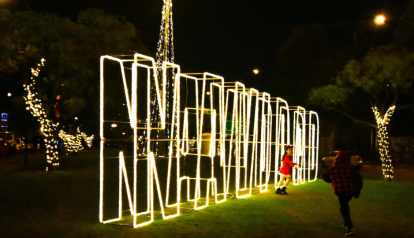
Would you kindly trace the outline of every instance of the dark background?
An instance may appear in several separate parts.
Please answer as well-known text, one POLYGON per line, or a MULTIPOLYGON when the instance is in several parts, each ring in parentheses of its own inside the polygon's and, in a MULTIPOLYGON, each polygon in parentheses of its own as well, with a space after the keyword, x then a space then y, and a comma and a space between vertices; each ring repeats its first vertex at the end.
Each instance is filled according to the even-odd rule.
MULTIPOLYGON (((175 49, 175 63, 180 64, 184 72, 210 72, 224 76, 227 81, 243 80, 248 86, 273 93, 271 89, 266 88, 266 81, 275 80, 271 69, 275 68, 277 48, 283 44, 291 32, 293 26, 304 26, 317 23, 327 28, 333 41, 344 43, 352 46, 353 35, 360 22, 371 21, 376 14, 384 13, 389 21, 400 16, 409 2, 408 0, 303 0, 288 1, 284 0, 262 1, 252 0, 173 0, 174 43, 175 49), (255 68, 260 69, 260 75, 254 76, 250 71, 255 68)), ((69 17, 75 20, 79 11, 94 7, 102 8, 108 13, 116 15, 125 16, 127 20, 134 24, 141 34, 142 41, 152 52, 151 57, 155 56, 161 20, 162 0, 73 0, 67 1, 45 0, 2 0, 5 7, 16 10, 27 10, 29 6, 32 10, 40 12, 51 12, 63 17, 69 17)))

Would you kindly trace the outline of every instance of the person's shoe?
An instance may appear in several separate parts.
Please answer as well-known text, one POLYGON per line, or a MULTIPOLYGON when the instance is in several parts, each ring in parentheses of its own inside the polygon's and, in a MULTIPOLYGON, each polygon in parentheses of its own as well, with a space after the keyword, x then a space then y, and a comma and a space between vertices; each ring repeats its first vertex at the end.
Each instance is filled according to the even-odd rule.
POLYGON ((280 187, 279 189, 278 187, 275 193, 278 194, 282 195, 280 187))
POLYGON ((287 187, 283 187, 281 190, 281 193, 287 195, 286 188, 287 187))
POLYGON ((346 228, 346 232, 345 235, 350 236, 351 236, 355 233, 355 229, 353 228, 350 229, 344 226, 346 228))

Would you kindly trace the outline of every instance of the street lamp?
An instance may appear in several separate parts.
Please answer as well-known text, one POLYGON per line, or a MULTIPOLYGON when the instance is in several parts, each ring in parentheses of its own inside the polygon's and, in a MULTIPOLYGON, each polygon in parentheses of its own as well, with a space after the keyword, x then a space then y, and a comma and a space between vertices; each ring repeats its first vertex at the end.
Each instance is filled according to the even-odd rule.
MULTIPOLYGON (((252 72, 250 71, 245 71, 242 75, 241 79, 241 83, 243 83, 243 79, 245 75, 247 72, 252 72)), ((257 69, 253 69, 252 71, 255 75, 259 74, 259 70, 257 69)))
POLYGON ((385 23, 386 19, 384 15, 382 14, 378 15, 377 15, 374 20, 375 24, 379 25, 383 25, 385 23))

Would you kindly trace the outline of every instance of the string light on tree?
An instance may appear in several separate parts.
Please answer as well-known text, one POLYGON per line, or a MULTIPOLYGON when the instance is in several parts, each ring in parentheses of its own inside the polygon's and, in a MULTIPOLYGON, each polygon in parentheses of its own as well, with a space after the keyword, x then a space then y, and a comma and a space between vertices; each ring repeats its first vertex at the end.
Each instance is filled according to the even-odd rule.
POLYGON ((83 138, 86 143, 89 149, 90 148, 92 147, 92 142, 95 137, 96 136, 92 135, 88 137, 84 132, 80 132, 79 135, 83 138))
POLYGON ((377 134, 378 138, 379 147, 379 151, 382 163, 382 168, 384 177, 388 180, 392 180, 393 176, 393 170, 391 157, 389 154, 389 141, 387 129, 386 127, 395 109, 395 105, 389 108, 385 114, 384 117, 381 117, 380 113, 377 107, 372 108, 375 115, 376 120, 378 128, 377 134))
POLYGON ((45 137, 46 152, 46 156, 48 165, 48 170, 51 169, 53 170, 59 168, 59 160, 56 142, 54 138, 54 133, 59 123, 54 124, 53 121, 48 119, 45 111, 42 105, 42 101, 35 90, 36 80, 40 72, 40 68, 44 66, 45 59, 41 59, 41 62, 36 69, 31 68, 32 74, 29 85, 23 85, 25 90, 27 91, 27 97, 24 97, 27 106, 26 109, 30 111, 33 116, 37 118, 41 125, 41 130, 45 137))
POLYGON ((88 147, 89 148, 91 148, 94 135, 88 137, 84 132, 80 132, 79 126, 77 129, 77 134, 76 136, 68 134, 62 130, 59 131, 59 137, 63 140, 66 151, 71 152, 77 152, 84 149, 82 145, 82 139, 84 140, 88 147))
MULTIPOLYGON (((45 59, 41 59, 41 62, 36 69, 31 68, 32 74, 30 79, 30 83, 27 85, 23 85, 25 91, 27 91, 27 96, 24 98, 27 106, 26 110, 30 111, 33 116, 36 117, 40 124, 40 129, 45 137, 46 153, 47 165, 47 170, 54 170, 58 169, 59 165, 59 159, 56 140, 55 139, 55 133, 59 124, 60 123, 53 123, 53 120, 48 119, 45 109, 43 108, 42 101, 37 92, 35 92, 36 79, 39 77, 40 70, 44 65, 45 59)), ((90 146, 93 135, 91 137, 87 137, 85 133, 81 133, 78 127, 78 132, 77 136, 67 135, 62 129, 58 135, 62 140, 64 142, 65 146, 68 151, 77 151, 83 149, 81 143, 81 139, 84 138, 90 148, 90 146)))
MULTIPOLYGON (((162 78, 162 63, 165 62, 174 63, 173 25, 172 10, 172 0, 164 0, 159 38, 157 45, 156 61, 158 78, 162 78)), ((153 127, 159 127, 161 119, 159 115, 161 113, 160 110, 164 110, 166 118, 166 126, 164 132, 164 138, 160 138, 160 130, 152 130, 149 135, 151 139, 169 139, 175 135, 170 135, 171 131, 171 117, 176 115, 171 115, 170 102, 173 98, 171 96, 171 90, 174 86, 173 80, 175 76, 175 72, 173 70, 167 74, 165 85, 166 89, 163 93, 165 93, 166 101, 165 105, 161 108, 157 100, 157 92, 153 82, 151 90, 151 116, 150 121, 154 124, 153 127)), ((160 146, 157 141, 151 143, 150 147, 156 156, 159 155, 158 151, 160 146)), ((167 153, 169 144, 169 142, 161 143, 164 152, 163 156, 167 153)), ((142 143, 140 146, 147 146, 142 143)), ((144 138, 147 135, 143 134, 144 138)))

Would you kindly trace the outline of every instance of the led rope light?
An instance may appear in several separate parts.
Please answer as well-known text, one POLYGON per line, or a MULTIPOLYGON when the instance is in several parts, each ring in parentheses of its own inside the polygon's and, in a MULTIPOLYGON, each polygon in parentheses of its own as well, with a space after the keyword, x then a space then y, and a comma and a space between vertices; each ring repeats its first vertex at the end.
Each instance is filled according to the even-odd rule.
POLYGON ((280 179, 278 181, 279 174, 278 172, 281 166, 280 161, 284 160, 282 157, 285 152, 285 146, 290 144, 290 118, 289 107, 288 103, 284 99, 277 97, 275 102, 276 102, 276 131, 275 135, 276 135, 275 147, 276 147, 274 164, 275 164, 274 186, 276 187, 280 179), (285 140, 286 137, 286 142, 285 140))
MULTIPOLYGON (((244 84, 237 82, 225 82, 223 77, 208 73, 181 73, 180 65, 174 64, 171 0, 164 0, 162 21, 156 59, 140 54, 119 57, 101 56, 101 73, 100 136, 101 140, 100 163, 100 198, 99 219, 101 223, 118 222, 122 217, 122 187, 125 182, 130 212, 133 217, 133 227, 140 227, 151 223, 154 219, 154 199, 158 196, 162 218, 166 219, 179 216, 181 202, 193 202, 195 211, 208 206, 210 202, 210 195, 214 196, 214 203, 225 202, 230 192, 230 179, 233 172, 236 198, 251 196, 254 186, 261 192, 267 191, 271 173, 274 172, 276 183, 280 157, 284 152, 284 146, 290 144, 290 117, 289 106, 286 101, 280 98, 271 98, 269 94, 260 92, 254 89, 246 89, 244 84), (118 123, 130 124, 133 134, 134 156, 125 156, 122 150, 117 157, 111 157, 110 147, 106 155, 105 141, 112 140, 105 137, 105 123, 115 123, 104 119, 104 66, 105 60, 114 61, 119 64, 129 119, 118 123), (111 159, 119 159, 118 218, 104 219, 104 162, 111 159), (146 162, 146 211, 138 211, 137 189, 138 181, 138 160, 146 162), (196 177, 182 176, 181 171, 180 157, 189 155, 197 156, 196 177), (155 160, 165 156, 168 154, 167 188, 161 188, 155 160), (182 87, 181 80, 194 82, 194 105, 182 107, 181 96, 185 88, 187 93, 193 89, 182 87), (147 106, 137 107, 143 103, 138 100, 138 83, 142 82, 142 70, 146 70, 147 90, 147 106), (125 159, 133 158, 133 192, 130 192, 125 159), (176 202, 170 203, 173 182, 172 177, 176 173, 176 202), (143 138, 139 144, 145 148, 138 159, 137 136, 143 130, 143 138), (206 202, 201 205, 201 182, 206 183, 206 202), (219 186, 217 177, 214 173, 217 167, 223 170, 222 178, 223 184, 219 186), (187 182, 186 201, 181 201, 182 183, 187 182), (146 111, 146 120, 138 120, 138 109, 146 111), (231 119, 231 131, 226 135, 226 120, 231 119), (202 177, 201 169, 211 170, 211 176, 202 177), (127 85, 127 77, 125 71, 131 69, 131 84, 127 85), (158 154, 159 142, 165 147, 164 154, 158 154), (177 209, 174 214, 166 215, 166 208, 177 209), (210 138, 202 137, 206 129, 211 129, 210 138), (207 165, 201 163, 202 159, 208 159, 212 162, 207 165), (221 163, 213 162, 218 155, 221 163), (271 170, 272 163, 275 163, 275 171, 271 170), (164 130, 165 134, 163 139, 160 130, 164 130), (197 135, 195 139, 190 138, 193 134, 197 135), (195 124, 190 118, 195 116, 195 124), (173 172, 174 159, 176 168, 173 172), (219 188, 224 192, 218 193, 219 188), (196 151, 192 150, 197 145, 196 151)), ((317 114, 310 112, 309 125, 306 125, 305 109, 298 106, 295 112, 293 141, 302 156, 302 168, 307 155, 309 165, 312 159, 312 170, 317 166, 317 160, 319 121, 312 125, 312 117, 317 118, 317 114), (309 130, 309 139, 306 145, 305 128, 309 130)), ((304 175, 300 182, 305 182, 304 175)))
MULTIPOLYGON (((162 201, 162 194, 155 162, 156 157, 149 145, 153 139, 147 141, 149 150, 146 158, 147 164, 147 211, 137 212, 136 188, 137 184, 137 154, 134 152, 134 190, 131 195, 123 153, 119 155, 120 165, 119 188, 124 182, 128 189, 128 201, 130 205, 130 213, 134 216, 133 227, 139 227, 151 223, 154 218, 154 192, 156 192, 160 201, 161 215, 166 219, 178 216, 180 212, 180 205, 181 183, 187 180, 187 201, 194 202, 194 209, 199 210, 209 205, 209 194, 213 194, 216 203, 226 201, 229 191, 231 167, 235 168, 235 197, 246 197, 251 195, 253 186, 259 188, 260 192, 267 191, 271 172, 275 172, 275 179, 281 148, 289 142, 289 112, 287 102, 279 98, 273 101, 268 93, 260 93, 254 89, 246 90, 244 85, 240 83, 225 83, 223 77, 206 73, 200 78, 181 73, 179 65, 164 62, 162 71, 172 68, 175 72, 173 95, 173 113, 171 134, 176 137, 168 140, 170 145, 169 150, 166 198, 162 201), (193 81, 195 86, 195 107, 180 108, 180 91, 182 79, 193 81), (196 177, 181 176, 179 157, 191 154, 197 155, 196 177), (189 143, 195 142, 190 139, 190 131, 194 131, 189 125, 189 116, 191 110, 196 116, 197 153, 188 150, 189 143), (177 194, 176 203, 169 204, 173 158, 176 159, 177 194), (201 178, 201 157, 209 157, 211 161, 211 177, 201 178), (210 118, 210 126, 213 134, 208 141, 202 137, 204 117, 208 111, 210 118), (225 141, 225 119, 231 114, 232 122, 230 145, 227 152, 225 141), (223 170, 223 193, 218 193, 217 179, 214 174, 214 166, 220 166, 223 170), (206 201, 203 205, 198 203, 201 198, 201 181, 207 182, 206 201), (220 163, 215 165, 213 160, 217 150, 216 146, 220 147, 220 163), (206 88, 209 88, 210 108, 205 108, 206 88), (176 213, 166 216, 164 208, 177 208, 176 213), (235 166, 232 165, 232 141, 236 147, 235 160, 235 166), (195 181, 194 194, 191 199, 190 192, 190 180, 195 181), (277 117, 275 125, 275 137, 272 137, 272 117, 277 117), (150 220, 138 221, 138 217, 143 215, 150 216, 150 220), (210 146, 209 150, 205 150, 207 154, 202 154, 203 144, 210 146), (275 171, 270 170, 271 162, 275 162, 275 171), (276 102, 276 116, 272 114, 274 103, 276 102), (218 128, 220 137, 216 139, 215 132, 218 128), (277 152, 274 160, 270 156, 273 152, 277 152), (240 182, 243 168, 244 181, 240 182), (246 173, 250 164, 250 176, 246 173), (179 120, 183 112, 183 122, 179 120), (272 144, 278 145, 272 150, 272 144), (198 81, 203 82, 199 87, 198 81), (218 196, 224 197, 219 201, 218 196)), ((104 83, 104 59, 117 62, 123 72, 127 67, 123 64, 132 63, 132 85, 128 86, 125 73, 121 73, 129 119, 129 123, 134 131, 134 142, 136 138, 138 128, 146 129, 148 134, 153 129, 161 130, 166 123, 163 114, 166 97, 164 83, 167 76, 163 73, 163 86, 159 87, 159 82, 156 75, 157 69, 155 61, 150 57, 139 54, 135 54, 132 58, 123 59, 107 56, 101 57, 101 145, 105 147, 104 143, 105 139, 103 128, 104 122, 113 123, 104 119, 103 89, 104 83), (145 69, 147 73, 147 117, 150 118, 150 87, 156 88, 158 103, 162 120, 154 128, 148 119, 143 128, 137 126, 138 104, 137 97, 138 71, 139 67, 145 69), (151 83, 151 77, 155 77, 155 87, 151 83)), ((317 128, 313 123, 310 127, 312 138, 308 143, 312 150, 305 150, 305 129, 306 121, 304 117, 305 111, 301 106, 294 113, 294 143, 298 150, 296 158, 300 152, 303 157, 308 153, 317 153, 317 146, 314 141, 318 136, 319 123, 317 119, 317 128)), ((103 147, 101 152, 101 172, 100 219, 101 223, 116 222, 119 218, 103 219, 104 160, 103 147)), ((298 183, 303 183, 305 178, 298 174, 298 183)), ((312 168, 317 167, 317 161, 312 160, 312 168)), ((309 114, 317 118, 316 113, 312 112, 309 114)), ((137 144, 134 143, 134 151, 137 151, 137 144)), ((300 162, 303 169, 304 158, 300 162)), ((119 201, 119 207, 122 207, 122 201, 119 201)), ((309 158, 318 157, 312 154, 309 158)), ((118 199, 123 199, 121 194, 118 199)))
POLYGON ((318 167, 318 165, 317 167, 319 155, 318 157, 319 139, 319 118, 317 113, 313 111, 309 111, 309 139, 308 166, 308 180, 309 182, 316 181, 318 172, 318 167), (313 179, 311 179, 311 175, 310 172, 311 170, 315 170, 315 175, 313 179), (313 124, 313 118, 315 122, 313 124))
POLYGON ((306 122, 306 111, 303 107, 297 106, 294 112, 294 119, 295 125, 293 129, 293 134, 294 138, 293 139, 294 149, 293 158, 293 162, 298 164, 298 171, 294 170, 292 171, 293 179, 295 185, 305 183, 304 169, 305 171, 305 164, 304 160, 305 156, 306 134, 305 135, 306 129, 305 130, 306 122))

